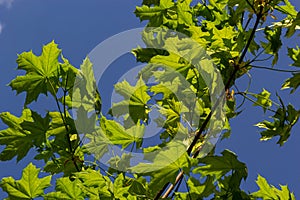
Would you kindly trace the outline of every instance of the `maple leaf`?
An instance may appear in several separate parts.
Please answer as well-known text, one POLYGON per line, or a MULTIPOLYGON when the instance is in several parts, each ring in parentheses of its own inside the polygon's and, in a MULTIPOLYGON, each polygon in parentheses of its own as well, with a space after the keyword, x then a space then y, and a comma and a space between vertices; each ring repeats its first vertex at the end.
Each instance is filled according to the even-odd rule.
POLYGON ((33 101, 37 99, 40 94, 45 94, 46 96, 48 91, 55 95, 57 91, 58 87, 58 74, 60 69, 58 59, 61 53, 61 50, 57 48, 57 43, 56 45, 53 40, 52 42, 48 44, 43 47, 42 54, 39 56, 34 55, 32 51, 23 53, 19 55, 17 61, 18 69, 25 70, 26 74, 23 76, 18 76, 13 80, 9 84, 13 90, 16 90, 18 94, 22 92, 27 92, 26 96, 25 105, 29 104, 33 101))
POLYGON ((38 178, 38 176, 40 169, 36 168, 31 162, 23 171, 21 180, 15 180, 11 177, 2 178, 0 186, 9 195, 7 199, 22 200, 26 200, 26 199, 30 200, 43 195, 44 193, 44 189, 50 186, 51 176, 47 176, 43 178, 38 178))

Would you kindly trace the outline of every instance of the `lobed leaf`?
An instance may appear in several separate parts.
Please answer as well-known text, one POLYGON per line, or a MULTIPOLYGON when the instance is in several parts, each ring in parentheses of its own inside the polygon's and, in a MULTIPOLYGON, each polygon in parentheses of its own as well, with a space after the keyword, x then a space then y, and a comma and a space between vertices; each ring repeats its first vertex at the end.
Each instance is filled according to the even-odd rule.
POLYGON ((21 180, 14 180, 12 177, 4 178, 1 181, 0 186, 4 191, 8 193, 8 198, 6 198, 7 200, 11 199, 12 200, 22 200, 26 199, 30 200, 35 198, 37 197, 41 197, 44 193, 44 189, 50 186, 51 176, 47 176, 43 178, 38 178, 38 176, 40 169, 36 168, 31 162, 23 171, 21 180))

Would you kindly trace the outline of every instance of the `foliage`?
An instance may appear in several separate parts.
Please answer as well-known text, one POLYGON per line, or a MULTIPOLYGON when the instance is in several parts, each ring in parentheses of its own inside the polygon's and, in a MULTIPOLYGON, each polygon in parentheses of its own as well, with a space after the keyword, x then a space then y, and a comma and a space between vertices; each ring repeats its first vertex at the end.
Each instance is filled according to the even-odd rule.
MULTIPOLYGON (((87 57, 78 69, 62 56, 62 52, 54 41, 44 46, 41 55, 37 56, 31 51, 20 54, 17 59, 18 69, 26 71, 24 75, 18 76, 8 84, 18 94, 24 92, 26 96, 21 118, 7 112, 0 113, 1 120, 7 125, 7 129, 0 131, 0 144, 6 146, 0 155, 0 161, 12 160, 15 156, 18 162, 25 157, 30 149, 36 150, 34 159, 44 161, 42 170, 48 174, 39 179, 38 175, 40 170, 30 163, 23 171, 22 179, 16 181, 11 177, 2 179, 0 186, 8 195, 7 199, 34 199, 40 197, 47 199, 152 199, 166 198, 183 199, 201 199, 205 198, 220 199, 295 199, 293 193, 285 186, 281 186, 281 190, 269 185, 260 174, 257 181, 260 190, 252 193, 241 190, 241 182, 246 180, 248 175, 246 164, 240 161, 235 153, 225 149, 220 155, 215 155, 209 137, 217 137, 220 130, 227 131, 223 138, 230 136, 230 121, 241 112, 236 106, 239 98, 249 100, 268 114, 273 113, 272 122, 265 120, 255 125, 266 130, 261 131, 261 140, 268 140, 279 136, 278 144, 283 145, 288 139, 300 113, 292 104, 286 105, 278 95, 278 100, 271 100, 272 94, 264 88, 259 94, 239 90, 236 80, 258 68, 285 72, 285 69, 275 69, 284 40, 294 36, 300 24, 300 15, 288 0, 280 1, 256 0, 252 1, 224 0, 212 0, 199 3, 188 0, 144 0, 141 6, 136 7, 135 14, 142 21, 147 20, 149 29, 145 29, 142 36, 147 48, 138 47, 132 51, 138 62, 148 63, 140 72, 137 82, 133 85, 125 80, 115 85, 115 91, 124 98, 113 104, 108 114, 101 112, 102 105, 100 94, 97 89, 91 62, 87 57), (49 108, 45 114, 30 109, 30 104, 40 99, 41 94, 52 97, 57 107, 56 111, 49 108), (149 145, 143 138, 146 128, 153 120, 161 130, 157 145, 149 145), (221 87, 226 102, 224 106, 225 114, 217 113, 216 108, 222 100, 214 98, 221 87), (132 167, 133 152, 142 152, 145 160, 153 164, 141 163, 132 167), (258 60, 270 54, 272 68, 257 66, 258 60), (45 194, 43 190, 49 187, 52 175, 58 175, 55 186, 51 191, 45 194), (224 87, 218 86, 214 72, 220 72, 224 87), (112 153, 114 145, 125 152, 122 156, 112 153), (152 120, 150 114, 156 108, 161 116, 152 120), (106 167, 99 161, 107 155, 111 156, 106 167), (179 187, 184 181, 187 190, 178 192, 179 187), (215 122, 214 117, 219 114, 224 121, 215 122), (178 32, 187 35, 190 39, 182 37, 178 32), (277 18, 271 25, 271 18, 277 18), (211 70, 213 63, 217 69, 211 70), (149 80, 155 80, 153 84, 149 84, 149 80), (177 31, 171 33, 167 30, 177 31)), ((282 85, 282 89, 291 89, 292 94, 300 84, 299 71, 295 71, 282 85)), ((291 66, 300 67, 300 51, 297 45, 288 49, 288 55, 293 62, 291 66)))

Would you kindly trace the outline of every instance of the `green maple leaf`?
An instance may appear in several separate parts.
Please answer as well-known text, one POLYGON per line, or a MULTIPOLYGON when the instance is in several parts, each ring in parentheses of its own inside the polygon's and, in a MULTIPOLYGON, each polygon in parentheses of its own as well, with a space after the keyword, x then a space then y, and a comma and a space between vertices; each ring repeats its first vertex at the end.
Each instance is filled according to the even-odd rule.
POLYGON ((109 138, 110 144, 122 145, 123 148, 125 148, 131 144, 135 142, 138 149, 141 146, 144 133, 145 129, 145 126, 138 123, 134 126, 130 128, 126 129, 118 123, 117 122, 112 120, 108 120, 103 117, 101 120, 101 123, 104 123, 105 127, 106 134, 109 138))
POLYGON ((289 16, 291 16, 296 17, 297 13, 297 11, 296 11, 294 6, 287 0, 283 0, 285 4, 286 5, 282 5, 280 6, 276 5, 274 8, 280 12, 281 12, 289 16))
POLYGON ((167 104, 162 107, 160 107, 159 112, 166 117, 166 119, 165 123, 170 125, 171 126, 175 127, 178 122, 180 121, 180 116, 181 118, 182 113, 186 113, 189 111, 187 107, 182 104, 182 102, 175 101, 174 97, 173 99, 168 99, 167 104))
POLYGON ((80 67, 79 74, 76 78, 74 84, 73 94, 71 98, 72 99, 68 99, 69 103, 72 107, 79 108, 81 105, 87 111, 95 111, 99 114, 101 110, 102 103, 100 95, 98 90, 97 87, 94 75, 92 64, 89 59, 90 58, 86 58, 83 62, 80 67))
POLYGON ((273 122, 267 121, 265 120, 255 125, 257 127, 265 129, 265 130, 261 132, 261 136, 260 140, 264 141, 272 139, 274 137, 279 136, 279 139, 277 143, 281 146, 286 142, 290 135, 292 127, 293 127, 298 120, 299 118, 299 111, 295 110, 293 106, 289 104, 286 109, 285 107, 282 108, 278 108, 274 116, 272 116, 273 120, 273 122))
POLYGON ((85 199, 85 195, 81 188, 80 187, 80 180, 78 179, 73 180, 75 181, 70 181, 69 177, 63 177, 65 178, 61 178, 57 179, 56 184, 56 192, 52 192, 45 195, 44 196, 45 199, 48 200, 68 200, 68 199, 72 200, 76 199, 77 200, 83 200, 85 199))
POLYGON ((282 27, 277 26, 279 27, 274 26, 276 27, 272 29, 268 27, 266 27, 264 31, 265 35, 265 37, 268 41, 267 43, 265 42, 261 42, 261 46, 264 48, 266 53, 269 54, 274 55, 274 60, 273 58, 272 64, 273 66, 277 63, 278 59, 278 53, 282 45, 281 38, 282 27))
POLYGON ((152 177, 151 181, 149 185, 149 189, 153 191, 153 193, 158 191, 164 184, 168 182, 173 183, 175 182, 176 176, 179 172, 181 170, 185 170, 183 171, 188 172, 191 164, 190 160, 186 153, 181 152, 181 157, 170 163, 170 159, 174 159, 175 158, 170 158, 171 155, 178 153, 176 147, 172 148, 172 146, 170 149, 165 151, 166 152, 159 153, 158 157, 154 158, 154 162, 153 164, 141 163, 136 166, 132 167, 133 171, 147 175, 149 175, 152 177), (149 170, 150 168, 152 172, 148 172, 149 170))
POLYGON ((18 76, 13 80, 9 84, 13 90, 16 90, 18 94, 22 92, 26 92, 26 98, 25 105, 26 105, 37 99, 40 94, 45 94, 46 96, 48 91, 55 95, 57 91, 58 87, 58 76, 60 68, 58 58, 61 54, 61 50, 57 48, 57 44, 53 41, 43 47, 42 55, 38 56, 34 55, 32 51, 23 53, 19 55, 17 61, 18 65, 18 69, 25 70, 26 74, 23 76, 18 76))
POLYGON ((212 177, 208 177, 202 185, 197 179, 193 177, 189 177, 187 184, 189 187, 189 193, 184 193, 178 192, 176 193, 176 197, 179 199, 185 200, 186 199, 192 200, 193 199, 198 199, 202 198, 207 197, 212 194, 215 189, 215 185, 213 183, 213 179, 212 177))
POLYGON ((292 18, 291 23, 291 24, 289 23, 287 32, 286 33, 285 37, 289 38, 294 35, 294 34, 297 28, 298 29, 299 29, 300 23, 300 12, 298 12, 296 17, 294 18, 292 18))
POLYGON ((25 157, 29 150, 34 146, 38 147, 45 141, 46 137, 46 132, 49 126, 49 114, 44 119, 36 113, 31 111, 30 109, 24 109, 20 118, 16 117, 8 112, 4 112, 0 114, 0 117, 4 123, 8 125, 7 129, 0 131, 0 145, 6 145, 5 149, 1 152, 0 156, 0 160, 9 160, 16 156, 17 156, 17 161, 19 161, 24 157, 25 157))
POLYGON ((31 111, 32 113, 32 120, 34 121, 25 121, 21 123, 21 125, 23 129, 28 131, 32 134, 36 135, 36 137, 33 142, 33 144, 37 147, 41 145, 42 143, 46 141, 46 133, 50 127, 50 117, 49 112, 43 119, 38 113, 31 111))
POLYGON ((272 101, 269 99, 271 94, 267 90, 263 89, 263 91, 261 93, 257 94, 253 94, 254 97, 257 98, 256 102, 252 105, 255 106, 261 106, 263 109, 265 113, 266 111, 266 110, 272 106, 272 101))
POLYGON ((176 9, 178 17, 178 22, 179 24, 183 24, 187 26, 196 24, 194 22, 194 21, 191 8, 190 9, 190 5, 192 1, 193 0, 188 0, 184 1, 178 1, 176 5, 176 9))
MULTIPOLYGON (((49 115, 51 119, 50 126, 47 132, 47 136, 54 136, 52 135, 59 136, 63 136, 67 134, 65 125, 60 112, 49 112, 49 115)), ((71 117, 68 111, 66 111, 66 122, 68 126, 72 129, 76 129, 75 128, 74 120, 71 117)))
POLYGON ((115 198, 120 199, 136 200, 137 198, 133 196, 130 195, 129 191, 128 191, 130 187, 130 183, 128 179, 122 174, 119 174, 115 180, 113 186, 113 193, 115 198))
POLYGON ((231 48, 235 42, 233 40, 234 37, 237 36, 237 31, 234 30, 234 27, 230 26, 224 27, 224 28, 220 30, 215 27, 216 26, 212 24, 208 26, 209 30, 211 27, 213 35, 212 40, 213 40, 211 49, 212 48, 218 48, 222 49, 227 48, 231 49, 231 48))
POLYGON ((199 43, 200 44, 205 47, 206 45, 210 43, 206 38, 211 35, 208 33, 210 32, 206 32, 201 29, 201 27, 197 26, 190 26, 186 29, 190 34, 192 39, 199 43))
POLYGON ((21 179, 16 181, 11 177, 3 178, 1 181, 0 187, 6 192, 7 192, 9 196, 8 196, 7 200, 23 200, 27 199, 29 200, 33 199, 37 197, 41 197, 44 193, 44 189, 50 186, 51 176, 47 176, 43 178, 38 178, 38 176, 40 169, 37 169, 31 162, 23 171, 21 179))
POLYGON ((94 155, 97 160, 101 159, 106 152, 108 152, 110 145, 112 145, 109 139, 105 134, 103 130, 104 129, 98 128, 100 129, 96 129, 95 132, 86 135, 86 136, 89 140, 90 141, 86 144, 84 146, 88 152, 94 155))
POLYGON ((149 22, 148 26, 151 27, 156 27, 160 25, 165 21, 166 24, 169 20, 166 17, 168 9, 173 7, 174 6, 174 2, 171 1, 173 0, 161 0, 158 5, 153 6, 155 7, 151 7, 147 5, 144 5, 140 7, 136 7, 135 13, 137 17, 139 17, 141 21, 145 20, 149 20, 149 22))
POLYGON ((162 77, 166 80, 173 80, 172 75, 174 78, 179 75, 173 72, 175 71, 170 70, 172 69, 186 77, 188 72, 191 67, 185 62, 183 62, 181 57, 175 53, 171 52, 168 56, 164 56, 158 55, 151 58, 150 63, 153 63, 158 65, 164 68, 166 68, 165 71, 169 72, 169 76, 167 75, 162 77), (169 71, 168 68, 171 68, 169 71))
POLYGON ((194 173, 199 173, 203 176, 205 176, 209 175, 213 176, 217 179, 219 179, 226 174, 231 171, 238 173, 239 177, 239 179, 246 179, 247 177, 247 170, 246 165, 238 160, 236 155, 232 152, 228 150, 224 150, 222 153, 222 156, 207 156, 201 159, 200 158, 200 162, 206 164, 206 165, 198 167, 193 170, 194 173))
POLYGON ((263 177, 259 175, 256 182, 260 189, 257 191, 251 194, 254 197, 258 198, 262 198, 263 200, 274 199, 279 200, 283 199, 290 200, 294 200, 296 199, 293 193, 290 192, 287 186, 281 186, 281 190, 278 189, 273 186, 268 184, 267 180, 263 177))
POLYGON ((140 177, 136 179, 132 181, 132 182, 129 189, 128 190, 128 191, 130 194, 135 196, 140 195, 145 195, 147 191, 147 187, 146 183, 147 185, 145 178, 141 177, 140 177))
MULTIPOLYGON (((158 94, 162 93, 164 95, 163 98, 165 100, 174 98, 178 98, 177 95, 178 95, 181 84, 180 78, 179 77, 175 77, 172 81, 163 82, 157 83, 159 84, 153 85, 150 89, 150 91, 154 93, 154 94, 158 94)), ((163 70, 161 76, 165 76, 163 75, 167 72, 163 70)), ((157 74, 154 76, 157 77, 157 74)))
POLYGON ((113 103, 113 105, 109 112, 111 115, 116 116, 126 115, 125 117, 128 122, 132 125, 137 123, 139 120, 146 121, 148 120, 148 116, 149 110, 147 103, 151 98, 147 92, 148 92, 148 88, 145 84, 142 79, 142 77, 140 77, 135 86, 132 86, 125 80, 121 82, 116 84, 115 87, 116 92, 124 97, 124 100, 117 103, 113 103))
POLYGON ((97 171, 90 169, 85 170, 87 171, 82 171, 75 174, 76 178, 77 178, 83 182, 80 184, 81 188, 90 198, 91 199, 111 199, 112 197, 113 191, 112 193, 113 188, 113 184, 110 179, 104 176, 98 171, 97 171))

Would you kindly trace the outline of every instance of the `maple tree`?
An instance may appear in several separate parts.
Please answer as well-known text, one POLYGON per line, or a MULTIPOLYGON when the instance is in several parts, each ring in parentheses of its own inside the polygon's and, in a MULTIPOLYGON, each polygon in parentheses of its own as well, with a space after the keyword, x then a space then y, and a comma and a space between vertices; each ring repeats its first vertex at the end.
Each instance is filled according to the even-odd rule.
MULTIPOLYGON (((254 106, 261 107, 265 113, 271 114, 271 120, 265 120, 255 125, 261 128, 261 140, 268 140, 275 137, 279 138, 277 143, 282 146, 289 138, 292 128, 298 120, 300 112, 290 104, 286 105, 278 94, 274 101, 270 92, 262 88, 262 92, 258 94, 240 90, 234 82, 257 68, 290 72, 276 66, 284 40, 293 37, 300 24, 300 14, 288 0, 244 0, 214 0, 199 2, 188 0, 144 0, 141 6, 136 7, 135 14, 140 20, 149 22, 142 35, 146 48, 138 47, 132 51, 138 62, 148 63, 139 73, 138 81, 133 85, 125 80, 116 84, 115 89, 124 99, 112 105, 108 113, 102 113, 101 91, 98 91, 91 61, 86 57, 79 69, 73 66, 63 55, 57 44, 53 41, 43 47, 41 55, 37 56, 31 51, 20 54, 17 59, 18 69, 25 71, 24 75, 18 76, 10 82, 9 86, 18 93, 26 92, 26 97, 22 114, 19 118, 8 112, 1 113, 0 117, 8 128, 0 131, 0 144, 6 146, 0 155, 1 162, 15 158, 19 161, 24 158, 30 149, 37 151, 34 159, 44 161, 44 166, 40 169, 31 163, 25 168, 21 180, 16 180, 11 177, 2 178, 0 186, 8 195, 7 199, 33 199, 41 197, 45 199, 151 199, 167 198, 173 199, 296 199, 287 186, 280 186, 280 189, 268 184, 265 178, 258 176, 257 183, 259 190, 250 193, 241 189, 240 184, 248 175, 246 164, 240 161, 232 151, 226 150, 215 156, 212 139, 221 136, 222 139, 230 137, 230 121, 240 113, 236 105, 240 98, 252 101, 254 106), (58 109, 47 111, 45 115, 29 108, 32 101, 38 101, 41 94, 52 96, 58 109), (143 138, 145 131, 152 119, 161 129, 157 145, 146 145, 143 138), (147 163, 131 164, 135 152, 142 153, 147 163), (257 66, 257 62, 267 55, 272 67, 257 66), (45 189, 49 187, 54 174, 59 176, 55 181, 55 188, 45 194, 45 189), (111 150, 115 145, 125 152, 122 156, 112 154, 111 150), (156 108, 161 116, 153 120, 149 114, 156 108), (110 157, 105 168, 100 161, 107 153, 110 157), (48 174, 39 179, 40 170, 48 174), (187 187, 183 192, 178 188, 183 184, 187 187), (223 85, 219 85, 217 80, 222 80, 223 85)), ((282 84, 282 89, 290 89, 293 94, 300 84, 299 70, 293 70, 292 76, 282 84)), ((291 66, 300 67, 300 47, 290 47, 287 52, 292 61, 291 66)))

